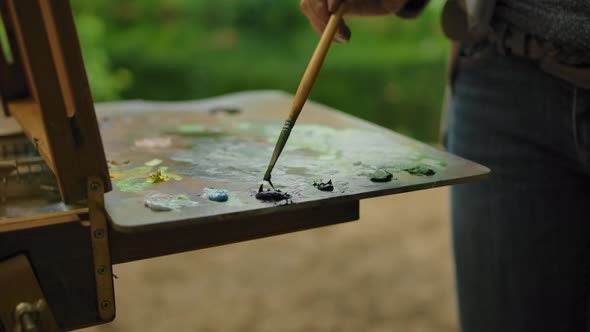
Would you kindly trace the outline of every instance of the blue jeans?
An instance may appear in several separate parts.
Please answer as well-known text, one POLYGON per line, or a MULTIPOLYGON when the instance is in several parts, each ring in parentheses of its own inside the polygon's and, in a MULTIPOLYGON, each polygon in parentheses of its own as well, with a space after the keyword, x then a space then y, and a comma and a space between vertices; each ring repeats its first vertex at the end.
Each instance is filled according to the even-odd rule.
POLYGON ((463 332, 589 331, 590 269, 590 90, 582 90, 542 72, 533 62, 526 59, 499 55, 490 47, 472 56, 462 56, 459 61, 454 82, 453 100, 449 114, 448 146, 451 152, 490 167, 493 172, 488 179, 477 183, 455 186, 452 190, 452 224, 460 321, 463 332))

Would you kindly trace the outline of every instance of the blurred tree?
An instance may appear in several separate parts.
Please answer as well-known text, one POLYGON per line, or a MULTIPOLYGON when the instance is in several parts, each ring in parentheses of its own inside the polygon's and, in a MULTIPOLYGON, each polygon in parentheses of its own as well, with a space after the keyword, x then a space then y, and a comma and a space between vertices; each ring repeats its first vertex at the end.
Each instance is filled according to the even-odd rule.
POLYGON ((105 5, 106 1, 94 1, 90 2, 81 2, 83 5, 76 3, 78 9, 76 19, 79 37, 82 42, 86 68, 95 101, 101 101, 119 99, 122 91, 130 87, 131 83, 131 74, 126 68, 114 68, 108 50, 104 44, 106 39, 105 30, 105 25, 107 21, 101 20, 95 13, 100 9, 99 5, 105 5))
MULTIPOLYGON (((144 98, 166 100, 176 100, 200 98, 247 89, 277 89, 294 92, 318 38, 309 27, 306 19, 299 11, 298 0, 279 1, 275 0, 72 0, 92 90, 97 101, 125 98, 144 98)), ((440 103, 444 86, 444 68, 446 45, 439 31, 438 8, 442 2, 435 2, 420 19, 406 22, 396 18, 357 18, 348 20, 353 30, 352 43, 333 47, 312 94, 315 100, 423 140, 435 140, 437 135, 440 103)))

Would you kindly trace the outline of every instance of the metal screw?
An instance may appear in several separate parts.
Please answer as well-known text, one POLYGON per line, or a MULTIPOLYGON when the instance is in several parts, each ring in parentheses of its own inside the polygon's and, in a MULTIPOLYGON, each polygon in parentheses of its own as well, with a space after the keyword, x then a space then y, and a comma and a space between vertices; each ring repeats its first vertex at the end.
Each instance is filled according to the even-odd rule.
POLYGON ((103 300, 101 303, 101 309, 105 310, 109 308, 110 306, 110 301, 106 300, 103 300))
POLYGON ((33 304, 26 302, 19 303, 15 308, 14 313, 14 318, 16 323, 15 327, 15 331, 38 331, 38 325, 41 313, 47 307, 46 303, 43 299, 39 299, 38 301, 33 304))
POLYGON ((100 186, 100 184, 96 182, 92 182, 90 186, 90 188, 92 191, 96 191, 99 190, 100 186))
POLYGON ((103 238, 105 234, 104 233, 104 229, 98 228, 100 229, 96 229, 93 234, 95 238, 99 239, 103 238))
POLYGON ((97 269, 97 273, 102 275, 106 273, 107 271, 107 270, 106 266, 102 265, 100 265, 97 269))
POLYGON ((22 331, 30 332, 35 331, 39 331, 38 326, 39 314, 35 312, 26 312, 28 313, 23 313, 21 317, 20 316, 21 330, 22 331))
POLYGON ((35 307, 37 311, 42 312, 47 306, 47 304, 44 299, 40 299, 35 303, 35 307))

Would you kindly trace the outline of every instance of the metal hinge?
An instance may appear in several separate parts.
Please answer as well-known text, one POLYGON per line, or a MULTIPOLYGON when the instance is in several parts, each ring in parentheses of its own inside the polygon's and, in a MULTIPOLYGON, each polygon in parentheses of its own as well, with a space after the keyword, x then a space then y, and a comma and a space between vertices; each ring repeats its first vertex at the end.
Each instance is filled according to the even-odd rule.
POLYGON ((91 230, 92 244, 94 263, 94 273, 96 282, 97 302, 99 314, 100 318, 105 321, 109 321, 113 319, 115 315, 115 307, 114 294, 113 277, 108 236, 108 228, 104 203, 104 181, 99 177, 90 177, 88 181, 88 197, 87 201, 88 205, 91 230))

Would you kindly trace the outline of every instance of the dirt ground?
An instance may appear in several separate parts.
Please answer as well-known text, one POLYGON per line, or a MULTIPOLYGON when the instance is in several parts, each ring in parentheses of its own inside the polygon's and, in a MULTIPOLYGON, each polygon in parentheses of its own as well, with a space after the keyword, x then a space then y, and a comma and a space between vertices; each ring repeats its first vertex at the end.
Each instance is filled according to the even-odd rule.
POLYGON ((84 330, 88 332, 131 331, 252 331, 260 332, 305 331, 390 331, 413 332, 431 331, 444 332, 457 330, 449 230, 448 189, 436 189, 364 201, 361 205, 361 221, 215 248, 115 266, 116 282, 117 317, 114 323, 84 330))

